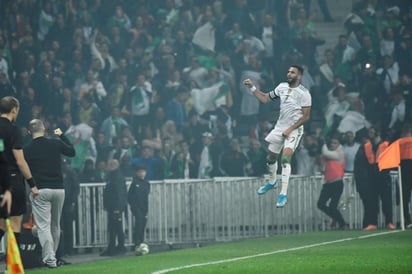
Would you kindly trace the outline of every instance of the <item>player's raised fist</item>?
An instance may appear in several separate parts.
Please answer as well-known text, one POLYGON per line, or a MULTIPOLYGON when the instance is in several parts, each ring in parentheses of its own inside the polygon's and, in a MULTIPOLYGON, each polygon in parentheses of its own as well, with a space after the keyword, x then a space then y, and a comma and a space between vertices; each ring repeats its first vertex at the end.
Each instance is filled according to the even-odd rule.
POLYGON ((60 128, 58 128, 54 130, 54 134, 58 136, 62 135, 63 132, 62 132, 60 128))
POLYGON ((248 87, 251 88, 253 86, 253 82, 249 79, 247 79, 243 81, 243 84, 248 87))

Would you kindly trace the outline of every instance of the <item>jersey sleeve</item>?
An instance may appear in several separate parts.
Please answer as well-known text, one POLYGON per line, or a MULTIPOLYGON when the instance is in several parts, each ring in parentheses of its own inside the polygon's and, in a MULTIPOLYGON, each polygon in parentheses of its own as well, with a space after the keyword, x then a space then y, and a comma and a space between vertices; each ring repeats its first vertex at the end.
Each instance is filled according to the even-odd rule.
POLYGON ((309 92, 305 92, 302 94, 301 101, 301 107, 310 107, 312 103, 312 99, 310 94, 309 92))
POLYGON ((269 92, 269 98, 273 101, 277 99, 278 97, 279 99, 279 92, 278 87, 280 86, 277 86, 277 87, 269 92))
POLYGON ((23 148, 23 140, 21 132, 19 128, 15 126, 13 128, 12 135, 12 139, 11 137, 12 143, 12 149, 14 149, 19 150, 23 148))

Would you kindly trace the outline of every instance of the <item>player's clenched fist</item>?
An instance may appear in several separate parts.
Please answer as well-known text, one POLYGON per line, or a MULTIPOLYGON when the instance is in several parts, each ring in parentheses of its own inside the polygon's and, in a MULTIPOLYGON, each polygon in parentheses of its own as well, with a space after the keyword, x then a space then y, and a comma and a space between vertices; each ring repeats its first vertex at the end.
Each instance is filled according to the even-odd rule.
POLYGON ((249 79, 245 79, 247 80, 244 80, 243 84, 249 88, 251 88, 253 86, 253 82, 249 79))
POLYGON ((58 136, 62 135, 63 133, 60 128, 58 128, 54 130, 54 134, 58 136))

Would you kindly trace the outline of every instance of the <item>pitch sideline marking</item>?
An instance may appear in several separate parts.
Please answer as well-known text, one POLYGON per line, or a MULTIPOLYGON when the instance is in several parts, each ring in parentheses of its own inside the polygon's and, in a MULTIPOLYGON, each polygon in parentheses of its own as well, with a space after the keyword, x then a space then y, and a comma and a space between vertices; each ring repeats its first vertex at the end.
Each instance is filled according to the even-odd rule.
POLYGON ((214 261, 203 263, 192 264, 176 267, 166 269, 153 272, 151 274, 161 274, 179 270, 203 266, 212 265, 243 260, 260 257, 281 253, 285 253, 291 251, 295 251, 315 247, 332 244, 359 239, 361 239, 378 236, 392 233, 401 232, 401 230, 397 230, 393 231, 389 231, 367 235, 360 236, 347 238, 331 241, 324 242, 296 247, 269 252, 252 255, 222 260, 214 261))

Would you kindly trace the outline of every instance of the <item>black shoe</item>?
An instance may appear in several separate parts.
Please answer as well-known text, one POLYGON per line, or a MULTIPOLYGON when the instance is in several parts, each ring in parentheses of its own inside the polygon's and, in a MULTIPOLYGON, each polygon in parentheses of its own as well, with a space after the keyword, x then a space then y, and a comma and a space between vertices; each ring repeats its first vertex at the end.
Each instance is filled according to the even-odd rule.
POLYGON ((58 259, 57 260, 57 266, 68 265, 72 264, 72 263, 60 258, 58 259))
POLYGON ((106 250, 99 255, 101 256, 115 256, 116 254, 113 249, 108 249, 106 250))
POLYGON ((116 247, 116 254, 121 255, 126 253, 127 251, 127 249, 123 246, 120 246, 116 247))

